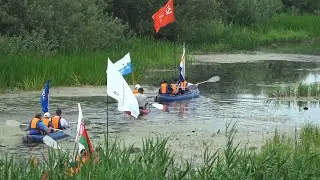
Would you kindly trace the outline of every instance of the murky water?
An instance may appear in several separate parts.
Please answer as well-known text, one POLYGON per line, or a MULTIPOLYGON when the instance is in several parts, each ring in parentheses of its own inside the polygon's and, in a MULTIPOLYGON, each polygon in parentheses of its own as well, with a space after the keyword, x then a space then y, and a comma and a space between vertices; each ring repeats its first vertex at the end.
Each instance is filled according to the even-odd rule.
MULTIPOLYGON (((250 139, 251 143, 255 145, 273 132, 275 127, 287 131, 294 131, 294 128, 310 122, 319 123, 320 107, 319 101, 276 100, 268 98, 266 94, 269 87, 275 84, 297 83, 301 82, 308 83, 320 81, 320 63, 304 62, 274 61, 261 61, 257 62, 220 64, 216 63, 209 63, 187 66, 187 75, 192 82, 200 82, 208 79, 213 76, 220 75, 221 82, 200 84, 201 97, 189 101, 165 104, 166 113, 152 107, 152 113, 137 120, 130 119, 123 112, 118 112, 116 104, 112 103, 108 105, 109 131, 111 137, 120 136, 129 143, 138 142, 144 137, 150 135, 157 135, 170 136, 170 146, 177 150, 183 151, 183 156, 187 157, 203 148, 201 144, 208 143, 214 143, 219 147, 224 144, 218 138, 223 136, 223 132, 227 121, 232 120, 236 121, 240 140, 250 139), (308 106, 308 111, 302 108, 308 106)), ((61 108, 64 116, 71 124, 70 134, 74 136, 76 123, 78 115, 77 102, 81 103, 83 114, 86 120, 90 120, 91 124, 88 126, 90 139, 95 143, 101 140, 106 129, 107 113, 106 87, 96 87, 94 88, 83 88, 76 93, 73 88, 52 88, 50 99, 50 111, 53 115, 56 108, 61 108)), ((19 128, 19 123, 28 122, 36 112, 40 112, 39 98, 40 92, 25 92, 18 94, 6 94, 0 96, 0 143, 7 149, 24 153, 39 153, 44 146, 27 147, 21 143, 21 136, 26 133, 19 128)), ((147 86, 146 90, 151 102, 158 89, 154 86, 147 86)), ((65 148, 73 149, 72 137, 58 142, 66 142, 65 148)), ((155 86, 161 78, 149 75, 155 86)), ((158 76, 167 72, 159 72, 158 76)))

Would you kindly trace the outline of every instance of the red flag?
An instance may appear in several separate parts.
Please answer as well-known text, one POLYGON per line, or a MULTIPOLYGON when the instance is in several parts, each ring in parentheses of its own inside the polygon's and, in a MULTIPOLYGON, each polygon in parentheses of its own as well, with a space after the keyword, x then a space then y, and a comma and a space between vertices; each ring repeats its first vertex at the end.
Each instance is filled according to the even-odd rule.
POLYGON ((165 26, 170 23, 175 21, 174 12, 173 0, 169 0, 165 6, 164 6, 160 9, 154 14, 153 14, 152 18, 154 21, 154 28, 156 31, 157 34, 161 27, 165 26))
POLYGON ((88 135, 86 129, 84 122, 82 121, 80 128, 80 134, 79 147, 79 151, 84 150, 88 152, 90 152, 86 154, 88 155, 93 155, 94 151, 94 150, 88 135))

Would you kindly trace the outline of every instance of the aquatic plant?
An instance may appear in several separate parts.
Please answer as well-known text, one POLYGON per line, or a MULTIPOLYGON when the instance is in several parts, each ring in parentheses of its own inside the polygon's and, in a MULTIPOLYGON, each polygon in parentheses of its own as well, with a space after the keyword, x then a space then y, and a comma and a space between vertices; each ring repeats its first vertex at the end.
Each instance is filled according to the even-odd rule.
POLYGON ((320 83, 305 84, 299 83, 298 85, 292 84, 291 84, 287 86, 279 87, 281 86, 270 88, 268 91, 268 95, 272 97, 319 97, 320 95, 320 83))
POLYGON ((272 139, 267 140, 265 144, 257 150, 253 150, 247 147, 243 148, 239 148, 239 143, 234 145, 234 138, 236 134, 236 126, 229 123, 226 129, 226 147, 221 151, 211 151, 209 145, 205 150, 203 156, 203 163, 197 166, 187 161, 183 161, 179 163, 170 149, 166 147, 168 139, 155 138, 146 138, 143 142, 142 148, 138 151, 132 146, 128 147, 122 146, 120 142, 116 140, 99 151, 99 161, 92 160, 83 165, 79 173, 72 177, 68 177, 69 169, 65 164, 69 164, 67 156, 61 152, 50 150, 48 155, 42 163, 36 164, 32 161, 18 161, 11 156, 7 155, 0 158, 0 179, 39 179, 39 177, 45 175, 50 179, 155 179, 247 179, 310 179, 319 177, 320 159, 319 153, 320 147, 320 127, 310 124, 305 125, 300 130, 296 129, 294 135, 286 134, 281 134, 276 130, 272 139))

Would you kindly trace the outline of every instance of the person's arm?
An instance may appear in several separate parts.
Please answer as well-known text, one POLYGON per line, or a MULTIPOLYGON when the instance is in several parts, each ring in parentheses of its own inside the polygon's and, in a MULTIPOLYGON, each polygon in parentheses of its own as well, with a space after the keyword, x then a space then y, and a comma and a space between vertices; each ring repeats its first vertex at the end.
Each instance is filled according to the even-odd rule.
POLYGON ((148 103, 148 99, 144 94, 143 98, 143 102, 145 102, 145 106, 146 106, 150 103, 148 103))
POLYGON ((63 118, 61 118, 60 122, 62 127, 67 128, 69 128, 69 125, 67 121, 63 118))
POLYGON ((29 131, 30 129, 30 123, 29 123, 26 129, 25 130, 25 131, 29 131))
POLYGON ((50 130, 46 127, 42 121, 41 120, 38 124, 40 129, 45 132, 50 133, 51 128, 50 130))

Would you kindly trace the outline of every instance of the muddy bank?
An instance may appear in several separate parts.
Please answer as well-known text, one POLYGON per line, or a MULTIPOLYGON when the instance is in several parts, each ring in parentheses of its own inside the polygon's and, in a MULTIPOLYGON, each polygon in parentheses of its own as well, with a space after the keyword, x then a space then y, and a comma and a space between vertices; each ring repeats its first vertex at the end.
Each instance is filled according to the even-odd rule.
POLYGON ((253 62, 257 61, 274 60, 290 61, 309 62, 320 62, 320 56, 314 55, 293 54, 284 54, 270 53, 266 53, 255 51, 248 54, 218 54, 198 55, 192 55, 195 60, 194 64, 195 63, 199 62, 218 63, 238 63, 253 62))

